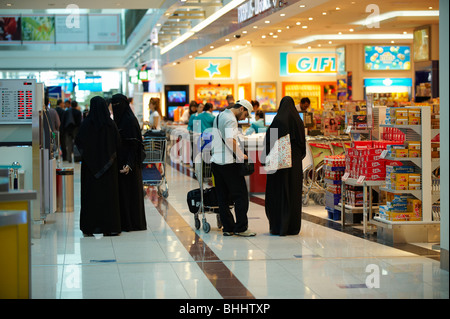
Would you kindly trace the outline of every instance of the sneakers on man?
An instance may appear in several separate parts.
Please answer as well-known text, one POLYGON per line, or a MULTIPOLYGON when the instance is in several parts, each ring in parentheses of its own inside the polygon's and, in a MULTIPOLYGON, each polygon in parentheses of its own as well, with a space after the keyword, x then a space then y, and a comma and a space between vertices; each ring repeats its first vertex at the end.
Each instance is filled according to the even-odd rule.
POLYGON ((235 233, 236 235, 246 237, 251 237, 256 235, 256 233, 251 231, 247 229, 247 230, 243 232, 235 233))
POLYGON ((231 236, 235 233, 231 232, 225 232, 224 230, 223 235, 224 236, 231 236))

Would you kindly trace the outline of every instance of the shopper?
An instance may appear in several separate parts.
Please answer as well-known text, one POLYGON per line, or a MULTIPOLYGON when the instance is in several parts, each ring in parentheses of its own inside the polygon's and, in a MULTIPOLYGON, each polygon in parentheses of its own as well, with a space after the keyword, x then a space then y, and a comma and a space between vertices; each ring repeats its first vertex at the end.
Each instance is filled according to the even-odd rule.
POLYGON ((184 112, 181 117, 180 121, 185 124, 188 124, 191 116, 196 113, 197 113, 198 103, 194 100, 192 100, 189 104, 188 109, 184 111, 184 112))
POLYGON ((245 132, 245 135, 249 135, 257 133, 262 133, 266 132, 267 128, 265 125, 264 120, 264 112, 260 111, 262 110, 257 110, 255 113, 255 120, 245 132))
POLYGON ((239 133, 238 128, 238 121, 247 118, 252 110, 252 105, 246 100, 238 100, 232 107, 221 112, 216 118, 213 125, 213 139, 212 143, 213 153, 211 160, 211 166, 214 177, 220 217, 223 227, 223 236, 230 236, 234 234, 242 236, 255 236, 256 234, 248 229, 248 220, 247 216, 249 205, 248 191, 244 176, 240 175, 239 166, 239 162, 243 162, 247 157, 241 149, 237 138, 239 133), (229 208, 229 200, 233 201, 236 218, 235 220, 229 208))
POLYGON ((122 231, 130 231, 143 230, 147 229, 144 205, 143 192, 142 167, 142 137, 138 121, 131 109, 128 100, 126 96, 121 94, 114 94, 111 100, 114 120, 119 130, 121 138, 121 146, 118 152, 118 163, 120 171, 119 178, 120 206, 122 231))
POLYGON ((304 98, 302 98, 300 102, 300 108, 301 112, 308 112, 308 110, 310 106, 310 99, 306 97, 304 98))
POLYGON ((205 130, 213 128, 213 124, 215 117, 212 113, 213 106, 212 104, 208 102, 209 103, 205 103, 203 107, 201 107, 203 111, 200 113, 198 113, 194 120, 193 125, 193 131, 197 133, 201 133, 205 132, 205 130), (196 125, 195 120, 199 121, 198 124, 198 129, 196 125))
POLYGON ((90 111, 88 116, 82 123, 75 142, 80 152, 82 158, 81 169, 81 195, 80 228, 85 236, 91 236, 97 233, 102 233, 106 236, 119 235, 121 231, 118 171, 117 153, 120 141, 120 136, 116 125, 109 115, 106 102, 101 96, 95 96, 90 101, 90 111))
POLYGON ((82 118, 82 114, 80 110, 78 110, 78 104, 75 100, 71 102, 71 107, 65 110, 63 118, 62 125, 64 132, 64 137, 65 147, 66 151, 64 160, 68 161, 70 164, 72 161, 72 156, 74 153, 74 140, 78 133, 79 128, 81 124, 82 118))
POLYGON ((291 154, 292 167, 280 169, 272 173, 267 174, 265 202, 265 207, 266 215, 269 221, 270 233, 274 235, 295 235, 300 232, 301 224, 302 194, 303 174, 302 161, 306 153, 304 125, 296 110, 294 100, 289 96, 285 96, 281 101, 280 106, 276 115, 266 134, 262 162, 265 162, 265 155, 269 154, 273 145, 274 141, 289 134, 291 146, 291 154))
POLYGON ((161 112, 160 99, 155 97, 151 97, 149 103, 149 108, 150 110, 148 125, 151 130, 161 130, 162 113, 161 112))

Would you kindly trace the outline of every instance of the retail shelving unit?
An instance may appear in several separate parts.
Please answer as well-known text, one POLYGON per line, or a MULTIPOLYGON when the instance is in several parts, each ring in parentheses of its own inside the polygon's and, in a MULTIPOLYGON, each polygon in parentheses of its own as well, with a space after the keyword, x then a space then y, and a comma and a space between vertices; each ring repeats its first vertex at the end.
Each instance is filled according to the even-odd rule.
POLYGON ((411 194, 422 202, 422 221, 391 221, 379 217, 375 217, 370 222, 378 227, 377 233, 378 237, 390 242, 396 243, 415 242, 439 242, 440 222, 433 220, 432 211, 432 206, 440 197, 440 192, 432 191, 432 172, 441 165, 439 159, 431 159, 431 142, 439 133, 439 129, 431 129, 431 107, 404 107, 407 108, 421 108, 421 123, 418 125, 399 125, 381 124, 380 127, 393 127, 401 130, 406 136, 406 141, 421 141, 421 158, 400 158, 386 157, 386 159, 409 163, 413 163, 421 174, 421 190, 396 190, 384 187, 381 188, 382 191, 398 194, 406 193, 411 194))

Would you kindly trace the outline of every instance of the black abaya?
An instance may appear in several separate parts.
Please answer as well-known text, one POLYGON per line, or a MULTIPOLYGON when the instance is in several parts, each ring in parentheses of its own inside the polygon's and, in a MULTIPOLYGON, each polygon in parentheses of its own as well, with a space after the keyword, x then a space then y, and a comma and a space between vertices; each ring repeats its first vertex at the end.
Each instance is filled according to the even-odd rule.
POLYGON ((121 94, 117 94, 112 97, 112 104, 114 119, 118 127, 121 138, 121 146, 118 153, 118 165, 120 170, 127 164, 131 169, 128 174, 119 173, 119 184, 120 200, 121 222, 123 231, 129 231, 146 230, 147 228, 145 213, 143 193, 142 164, 141 152, 142 148, 142 137, 139 124, 129 105, 127 98, 121 94))
POLYGON ((119 202, 119 185, 117 173, 118 169, 117 162, 117 151, 120 142, 120 138, 118 130, 114 122, 110 119, 109 114, 105 100, 98 96, 91 99, 90 104, 90 111, 89 115, 82 123, 75 142, 82 156, 81 173, 81 195, 80 228, 83 233, 87 234, 102 233, 106 235, 117 234, 121 232, 121 228, 119 202))
MULTIPOLYGON (((270 142, 272 137, 272 142, 290 133, 291 150, 292 154, 292 167, 288 168, 280 169, 267 175, 265 202, 265 207, 266 215, 269 221, 270 233, 274 235, 295 235, 299 233, 301 228, 302 190, 303 176, 302 161, 306 153, 306 149, 304 129, 304 125, 295 107, 294 101, 291 97, 287 96, 282 99, 277 114, 272 123, 267 131, 265 139, 265 149, 262 156, 269 154, 272 146, 270 142), (270 129, 277 129, 277 135, 274 137, 275 131, 270 129)), ((265 162, 264 157, 261 162, 265 162)))

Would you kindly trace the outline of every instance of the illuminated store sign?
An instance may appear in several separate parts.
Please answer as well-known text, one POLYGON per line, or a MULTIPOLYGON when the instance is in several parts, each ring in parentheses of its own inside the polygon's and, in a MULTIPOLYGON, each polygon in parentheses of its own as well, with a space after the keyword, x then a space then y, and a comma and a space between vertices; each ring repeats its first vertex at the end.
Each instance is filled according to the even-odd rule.
POLYGON ((364 46, 365 56, 365 70, 411 70, 411 54, 409 46, 384 46, 364 46))
POLYGON ((336 75, 337 72, 336 67, 336 53, 334 52, 298 53, 280 52, 280 76, 312 75, 336 75))
POLYGON ((241 23, 250 19, 270 9, 282 7, 285 3, 283 1, 275 0, 249 0, 249 1, 238 7, 238 23, 241 23))
POLYGON ((221 79, 227 79, 231 78, 231 63, 232 59, 229 57, 211 57, 207 58, 195 58, 195 78, 199 79, 203 78, 204 79, 212 79, 212 78, 216 79, 220 78, 221 79))

